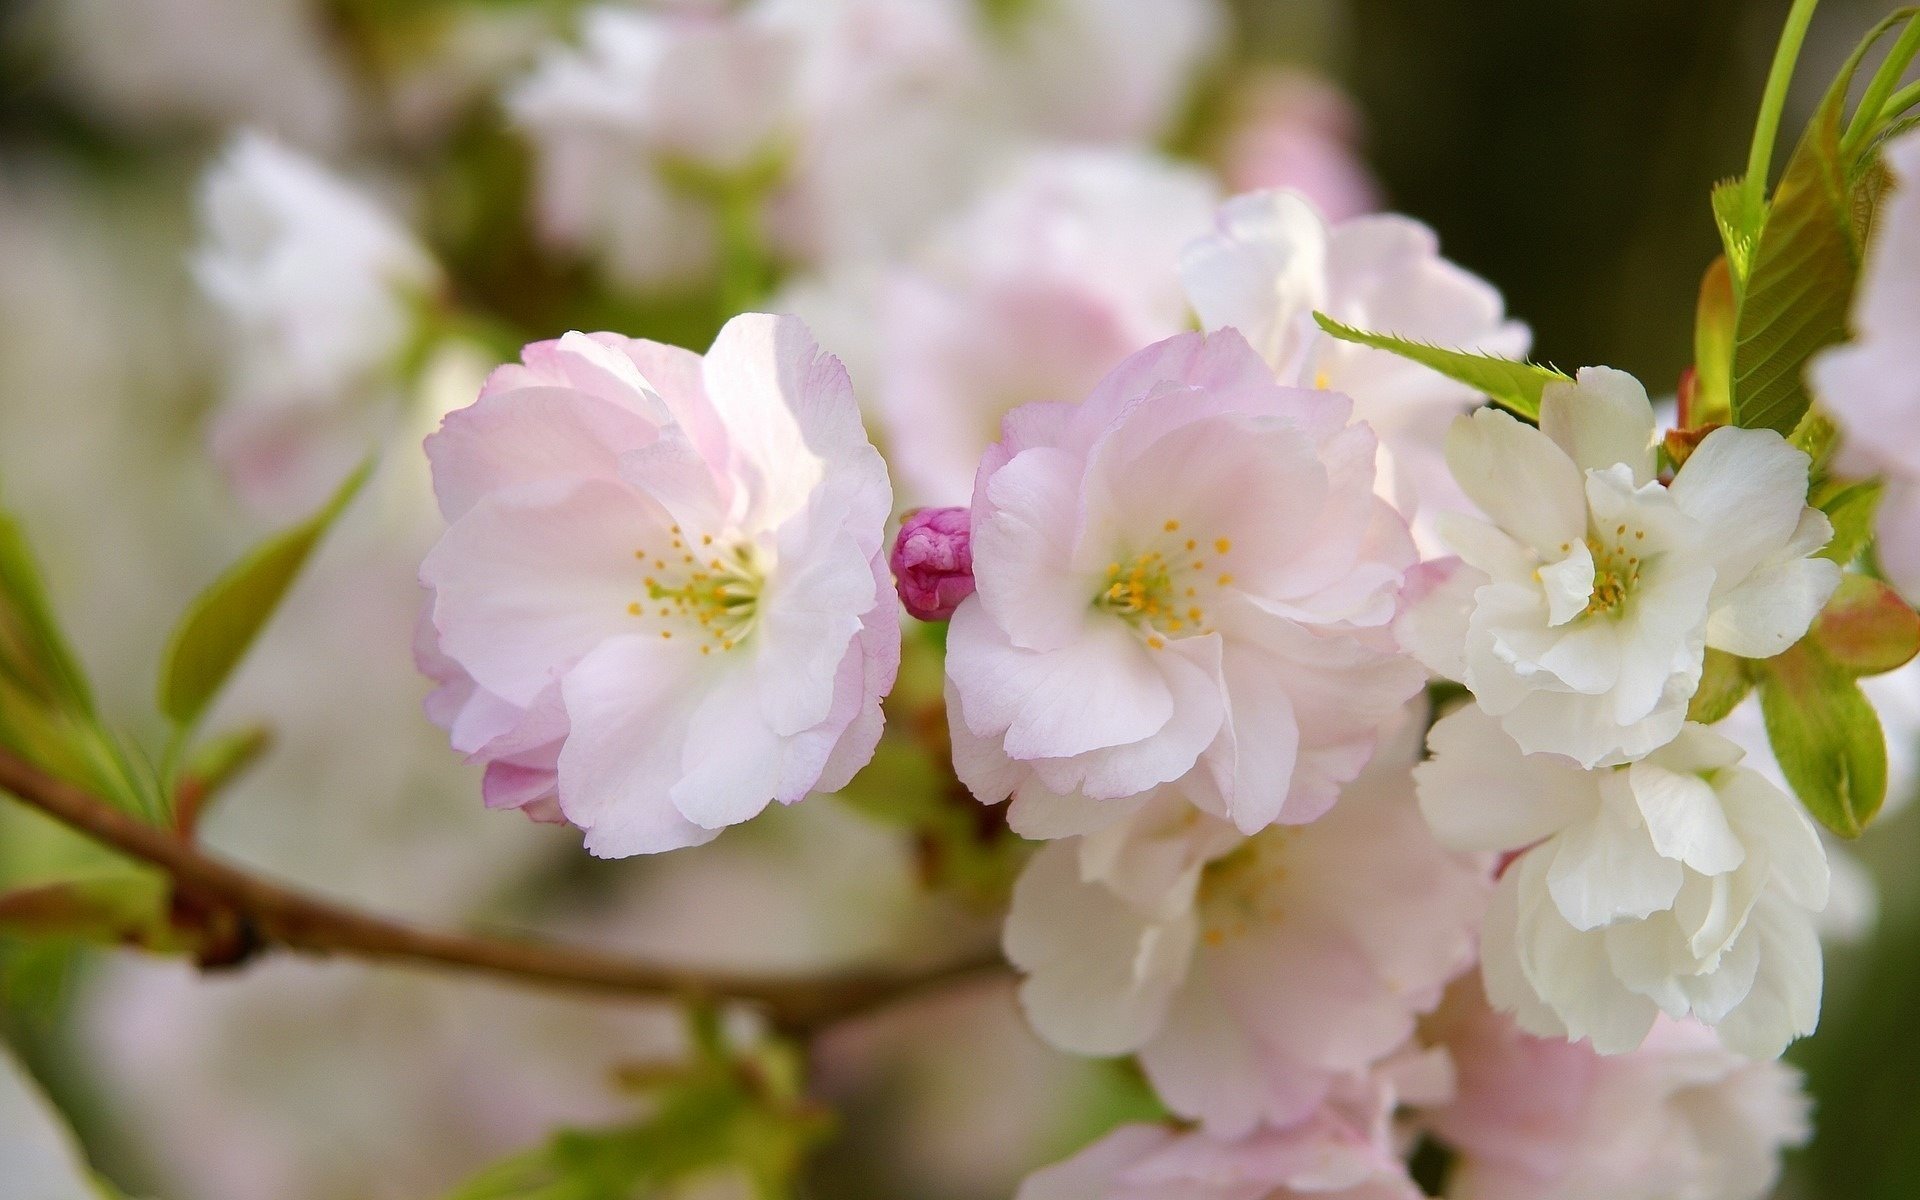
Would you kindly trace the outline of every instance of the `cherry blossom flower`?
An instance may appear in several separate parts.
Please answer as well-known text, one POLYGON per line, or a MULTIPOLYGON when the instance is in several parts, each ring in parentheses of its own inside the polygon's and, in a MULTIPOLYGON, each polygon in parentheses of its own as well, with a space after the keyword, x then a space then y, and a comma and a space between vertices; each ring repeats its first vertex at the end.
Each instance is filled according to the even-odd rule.
POLYGON ((1025 0, 1004 7, 994 30, 993 93, 1009 110, 1005 119, 1044 138, 1099 143, 1152 142, 1168 133, 1188 99, 1202 67, 1222 44, 1231 18, 1219 0, 1162 0, 1144 5, 1131 0, 1025 0))
POLYGON ((1398 627, 1403 644, 1434 671, 1461 681, 1525 751, 1565 754, 1588 767, 1638 758, 1675 737, 1699 680, 1707 645, 1753 659, 1774 656, 1800 639, 1839 581, 1839 567, 1815 556, 1833 532, 1824 514, 1805 505, 1809 458, 1773 432, 1725 427, 1708 434, 1667 487, 1655 479, 1654 416, 1642 385, 1622 372, 1592 367, 1545 391, 1538 430, 1492 408, 1455 421, 1446 454, 1456 480, 1492 521, 1448 514, 1440 530, 1465 564, 1413 605, 1398 627))
POLYGON ((706 356, 605 333, 528 346, 523 363, 499 369, 474 405, 451 415, 427 445, 447 530, 422 567, 422 582, 434 591, 422 668, 442 683, 429 706, 458 749, 487 763, 488 803, 557 813, 585 831, 588 850, 613 857, 696 844, 780 801, 840 788, 871 755, 898 659, 898 611, 885 570, 884 524, 892 501, 884 466, 864 435, 845 374, 795 319, 748 315, 729 321, 706 356))
POLYGON ((1322 1114, 1284 1130, 1263 1130, 1229 1142, 1198 1132, 1178 1132, 1164 1125, 1125 1125, 1066 1161, 1036 1172, 1025 1181, 1014 1200, 1257 1200, 1421 1200, 1422 1192, 1408 1176, 1403 1160, 1333 1114, 1322 1114))
POLYGON ((1524 755, 1493 718, 1469 704, 1437 722, 1428 739, 1434 756, 1415 770, 1422 809, 1441 842, 1458 850, 1522 852, 1504 871, 1487 917, 1481 952, 1488 996, 1531 1034, 1589 1039, 1603 1055, 1639 1047, 1661 1011, 1713 1025, 1729 1048, 1755 1059, 1774 1057, 1817 1022, 1823 970, 1814 919, 1827 903, 1829 871, 1817 835, 1797 803, 1756 771, 1740 766, 1741 749, 1703 726, 1689 724, 1667 745, 1627 767, 1587 770, 1553 754, 1524 755))
POLYGON ((1178 255, 1187 240, 1205 228, 1216 190, 1202 174, 1141 152, 1082 149, 1038 153, 935 238, 913 265, 892 272, 881 287, 875 322, 881 331, 876 405, 903 488, 917 502, 951 504, 966 500, 981 453, 996 440, 1002 416, 1025 402, 1078 400, 1127 355, 1188 328, 1187 304, 1177 277, 1178 255))
POLYGON ((1181 266, 1186 289, 1206 328, 1237 327, 1271 364, 1283 383, 1338 391, 1354 400, 1355 415, 1375 428, 1383 444, 1378 488, 1410 521, 1423 552, 1436 552, 1433 522, 1441 511, 1473 511, 1446 472, 1441 449, 1450 420, 1480 401, 1478 393, 1394 354, 1336 340, 1319 329, 1313 318, 1315 310, 1352 325, 1416 340, 1513 357, 1524 355, 1531 337, 1525 326, 1506 320, 1499 291, 1440 256, 1432 230, 1398 215, 1359 216, 1330 226, 1303 195, 1289 191, 1263 191, 1234 197, 1219 210, 1214 231, 1188 245, 1181 266))
POLYGON ((362 189, 259 132, 240 134, 203 182, 200 200, 203 240, 191 263, 196 282, 233 328, 226 392, 212 429, 213 451, 244 495, 270 508, 302 506, 331 489, 374 440, 380 401, 393 398, 399 356, 414 327, 413 311, 438 284, 438 269, 411 234, 362 189))
POLYGON ((1659 1200, 1682 1196, 1711 1200, 1760 1200, 1771 1193, 1779 1173, 1782 1148, 1802 1144, 1808 1136, 1808 1103, 1797 1071, 1776 1061, 1743 1061, 1721 1047, 1710 1030, 1694 1022, 1658 1021, 1642 1048, 1618 1057, 1602 1057, 1585 1044, 1532 1037, 1488 1006, 1474 979, 1455 984, 1438 1013, 1423 1024, 1423 1033, 1451 1054, 1457 1083, 1450 1101, 1420 1113, 1421 1123, 1457 1155, 1444 1196, 1453 1200, 1659 1200))
POLYGON ((1249 839, 1166 788, 1129 819, 1078 839, 1049 843, 1029 862, 1016 887, 1003 941, 1010 961, 1026 975, 1020 999, 1040 1035, 1062 1049, 1096 1056, 1135 1053, 1163 1102, 1176 1114, 1201 1121, 1213 1136, 1240 1137, 1262 1124, 1284 1125, 1304 1119, 1349 1077, 1396 1053, 1451 979, 1469 968, 1489 888, 1488 864, 1442 850, 1419 818, 1409 774, 1415 737, 1381 756, 1326 815, 1307 827, 1269 829, 1249 839))
POLYGON ((1920 310, 1920 132, 1910 132, 1885 144, 1881 158, 1893 177, 1893 186, 1876 208, 1872 240, 1852 311, 1853 342, 1819 355, 1809 366, 1808 379, 1821 404, 1842 431, 1843 441, 1835 466, 1847 472, 1885 477, 1886 485, 1877 514, 1875 551, 1880 568, 1910 602, 1920 602, 1920 421, 1920 341, 1913 336, 1914 314, 1920 310))
POLYGON ((953 614, 948 645, 949 712, 958 774, 983 802, 1016 797, 1010 817, 1022 832, 1069 833, 1127 810, 1119 801, 1178 780, 1187 799, 1245 832, 1319 817, 1370 757, 1379 728, 1420 685, 1420 672, 1381 638, 1414 552, 1399 518, 1372 493, 1373 438, 1338 394, 1281 387, 1241 336, 1228 332, 1171 338, 1126 360, 1079 405, 1028 405, 1008 415, 1004 438, 983 459, 974 495, 972 539, 976 592, 953 614))
POLYGON ((693 283, 715 265, 720 234, 714 189, 746 189, 745 218, 787 258, 811 262, 891 247, 921 230, 956 190, 955 172, 973 162, 972 137, 958 120, 974 82, 976 50, 958 0, 758 0, 731 10, 688 4, 643 11, 603 4, 583 14, 580 47, 552 46, 533 72, 508 92, 507 107, 532 140, 537 154, 540 219, 546 235, 560 244, 594 250, 616 279, 637 289, 693 283))

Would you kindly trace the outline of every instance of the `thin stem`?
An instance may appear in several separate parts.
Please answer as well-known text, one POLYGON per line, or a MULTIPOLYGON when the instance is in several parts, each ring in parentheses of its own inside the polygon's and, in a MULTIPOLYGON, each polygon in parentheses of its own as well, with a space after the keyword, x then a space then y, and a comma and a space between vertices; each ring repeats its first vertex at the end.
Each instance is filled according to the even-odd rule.
POLYGON ((1894 93, 1885 104, 1881 115, 1883 120, 1892 120, 1920 103, 1920 82, 1916 82, 1894 93))
POLYGON ((706 972, 620 958, 555 944, 418 929, 294 891, 209 855, 190 842, 162 828, 142 822, 91 793, 54 776, 8 750, 0 749, 0 789, 97 841, 165 872, 185 900, 239 917, 258 944, 324 954, 339 954, 375 961, 426 964, 505 977, 533 984, 643 999, 744 1002, 761 1008, 778 1027, 801 1033, 875 1009, 924 990, 993 968, 994 962, 983 957, 914 974, 846 974, 809 978, 706 972))
POLYGON ((1841 143, 1848 153, 1855 149, 1882 120, 1883 111, 1916 53, 1920 51, 1920 20, 1910 15, 1906 26, 1869 84, 1841 143))
POLYGON ((1744 183, 1743 215, 1749 227, 1757 226, 1763 211, 1772 156, 1790 83, 1818 0, 1795 0, 1775 54, 1763 95, 1744 183))

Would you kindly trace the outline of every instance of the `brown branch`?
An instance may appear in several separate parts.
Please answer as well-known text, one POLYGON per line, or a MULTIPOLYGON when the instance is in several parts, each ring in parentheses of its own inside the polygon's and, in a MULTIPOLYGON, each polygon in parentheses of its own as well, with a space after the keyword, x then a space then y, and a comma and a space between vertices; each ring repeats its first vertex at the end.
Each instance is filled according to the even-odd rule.
POLYGON ((976 959, 918 973, 843 974, 818 977, 788 977, 700 971, 620 958, 549 943, 418 929, 295 891, 216 858, 168 830, 141 822, 102 799, 0 747, 0 790, 126 855, 161 869, 171 878, 179 898, 194 910, 231 913, 258 944, 322 954, 341 954, 374 961, 427 964, 509 978, 533 984, 640 999, 743 1002, 759 1008, 781 1029, 803 1032, 874 1009, 957 978, 990 970, 998 960, 976 959))

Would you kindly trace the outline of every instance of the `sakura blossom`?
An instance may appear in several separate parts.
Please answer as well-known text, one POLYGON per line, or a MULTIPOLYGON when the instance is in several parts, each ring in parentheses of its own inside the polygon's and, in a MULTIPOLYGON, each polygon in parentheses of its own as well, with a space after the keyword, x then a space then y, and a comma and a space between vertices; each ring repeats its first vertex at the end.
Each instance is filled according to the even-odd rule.
POLYGON ((1444 1191, 1445 1200, 1531 1200, 1548 1195, 1567 1200, 1666 1200, 1677 1195, 1713 1200, 1758 1200, 1773 1193, 1783 1150, 1808 1140, 1810 1107, 1797 1070, 1775 1061, 1745 1061, 1725 1050, 1704 1025, 1661 1018, 1640 1049, 1614 1058, 1597 1055, 1589 1045, 1533 1037, 1488 1006, 1475 981, 1467 979, 1451 988, 1446 1003, 1423 1026, 1424 1035, 1450 1054, 1457 1086, 1445 1103, 1420 1111, 1419 1122, 1458 1156, 1444 1191))
POLYGON ((1450 980, 1470 969, 1490 882, 1489 863, 1443 850, 1426 830, 1413 799, 1410 769, 1415 739, 1403 736, 1316 823, 1296 828, 1272 828, 1248 838, 1226 822, 1199 812, 1172 788, 1153 795, 1132 817, 1080 838, 1052 842, 1031 860, 1015 889, 1004 938, 1008 959, 1025 974, 1022 1005, 1042 1037, 1065 1050, 1091 1055, 1135 1054, 1164 1104, 1217 1138, 1238 1139, 1263 1126, 1290 1127, 1400 1049, 1450 980))
POLYGON ((1686 725, 1671 743, 1624 768, 1589 770, 1553 754, 1524 755, 1493 718, 1470 704, 1441 719, 1428 737, 1434 757, 1414 770, 1422 810, 1441 842, 1457 850, 1519 853, 1502 874, 1487 915, 1481 950, 1488 997, 1536 1036, 1588 1039, 1600 1054, 1620 1054, 1640 1046, 1662 1012, 1712 1025, 1728 1048, 1753 1058, 1774 1058, 1795 1038, 1812 1032, 1818 1016, 1823 971, 1814 917, 1827 905, 1829 868, 1812 824, 1791 798, 1755 771, 1740 765, 1741 749, 1704 726, 1686 725))
POLYGON ((1285 1129, 1261 1131, 1231 1142, 1154 1125, 1126 1125, 1071 1158, 1031 1175, 1016 1194, 1016 1200, 1158 1200, 1175 1196, 1188 1200, 1419 1200, 1423 1193, 1408 1176, 1403 1160, 1330 1113, 1285 1129))
POLYGON ((1882 476, 1887 484, 1878 509, 1876 550, 1878 562, 1891 582, 1910 600, 1920 600, 1920 488, 1920 439, 1913 416, 1920 410, 1920 356, 1912 335, 1915 307, 1920 304, 1920 132, 1909 132, 1887 143, 1882 158, 1893 182, 1875 217, 1872 239, 1851 314, 1853 342, 1821 354, 1810 366, 1807 380, 1844 435, 1839 465, 1853 474, 1882 476))
POLYGON ((1317 327, 1313 313, 1408 339, 1510 357, 1525 355, 1531 337, 1525 325, 1507 319, 1499 291, 1441 256, 1436 235, 1420 223, 1395 215, 1361 215, 1330 225, 1307 197, 1295 191, 1269 190, 1234 197, 1218 210, 1214 230, 1190 243, 1180 269, 1193 305, 1206 328, 1238 328, 1288 385, 1332 389, 1353 399, 1356 417, 1373 426, 1383 446, 1378 488, 1412 524, 1424 552, 1435 551, 1438 513, 1473 510, 1445 469, 1442 448, 1450 420, 1479 402, 1475 391, 1392 353, 1335 340, 1317 327))
POLYGON ((1456 420, 1447 440, 1447 461, 1458 484, 1490 519, 1447 515, 1439 530, 1460 559, 1457 567, 1421 581, 1422 596, 1397 626, 1404 646, 1438 674, 1461 681, 1524 751, 1562 754, 1588 767, 1638 759, 1675 738, 1700 678, 1706 646, 1756 659, 1777 655, 1800 638, 1839 582, 1839 566, 1816 555, 1833 534, 1828 518, 1805 503, 1809 457, 1772 431, 1726 427, 1709 432, 1667 485, 1656 478, 1654 415, 1643 386, 1623 372, 1587 367, 1572 381, 1546 387, 1537 429, 1492 408, 1456 420))
POLYGON ((981 453, 998 439, 1001 418, 1024 403, 1077 401, 1128 355, 1191 327, 1176 270, 1183 244, 1205 228, 1217 196, 1215 186, 1197 171, 1130 149, 1074 149, 1034 155, 941 232, 910 266, 894 269, 880 284, 873 318, 880 335, 874 402, 903 491, 919 503, 956 504, 969 498, 981 453))
POLYGON ((1001 47, 991 62, 994 96, 1040 136, 1058 140, 1104 143, 1147 142, 1165 135, 1177 120, 1198 73, 1221 48, 1228 17, 1221 0, 1162 0, 1145 6, 1121 0, 1036 0, 1002 7, 1004 12, 989 18, 1001 47))
POLYGON ((580 45, 554 45, 507 96, 506 105, 533 142, 539 165, 542 224, 555 243, 592 252, 616 279, 643 290, 684 285, 715 269, 725 239, 745 238, 798 261, 819 261, 889 248, 920 231, 961 182, 938 171, 901 172, 897 164, 939 144, 956 170, 986 153, 990 138, 959 119, 977 86, 976 47, 957 0, 758 0, 733 10, 694 4, 639 8, 601 4, 581 15, 580 45))
POLYGON ((880 731, 879 700, 891 686, 898 659, 897 608, 885 572, 884 526, 892 500, 884 465, 866 438, 844 372, 795 319, 748 315, 729 321, 706 356, 610 333, 529 345, 522 361, 494 372, 476 404, 450 415, 427 445, 447 530, 420 571, 433 595, 420 653, 423 669, 442 683, 428 708, 459 750, 487 764, 488 803, 562 817, 584 831, 588 850, 611 858, 697 844, 779 802, 841 787, 869 759, 880 731))
POLYGON ((1172 338, 1127 359, 1078 405, 1034 404, 1014 411, 981 466, 971 511, 975 593, 954 612, 948 643, 949 716, 958 775, 983 802, 1012 797, 1015 829, 1068 832, 1115 817, 1155 787, 1176 783, 1189 802, 1245 832, 1320 817, 1371 756, 1378 730, 1420 686, 1420 668, 1396 652, 1387 633, 1402 576, 1415 557, 1402 520, 1372 493, 1374 438, 1338 394, 1282 387, 1238 332, 1172 338))
POLYGON ((238 134, 203 182, 199 201, 203 240, 190 262, 196 281, 230 328, 234 354, 212 430, 213 451, 243 494, 270 508, 304 504, 325 493, 373 442, 382 403, 392 401, 399 357, 441 275, 416 238, 368 191, 260 132, 238 134))

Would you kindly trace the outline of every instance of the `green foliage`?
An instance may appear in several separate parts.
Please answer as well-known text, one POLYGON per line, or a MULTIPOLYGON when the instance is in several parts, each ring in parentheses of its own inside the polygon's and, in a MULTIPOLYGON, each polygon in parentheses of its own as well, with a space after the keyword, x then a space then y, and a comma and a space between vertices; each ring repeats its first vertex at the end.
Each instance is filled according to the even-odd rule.
POLYGON ((354 472, 319 510, 298 524, 269 537, 233 565, 191 604, 174 634, 162 669, 159 696, 160 710, 181 729, 196 724, 286 594, 321 539, 364 484, 374 466, 370 459, 354 472))
POLYGON ((1817 351, 1845 339, 1850 302, 1860 271, 1866 225, 1873 201, 1872 138, 1879 116, 1844 129, 1847 93, 1861 60, 1873 44, 1910 12, 1885 21, 1858 48, 1824 98, 1791 157, 1771 201, 1757 210, 1751 200, 1765 180, 1748 177, 1739 221, 1728 229, 1729 202, 1716 192, 1715 211, 1732 261, 1744 240, 1752 238, 1751 266, 1735 275, 1738 306, 1731 369, 1731 409, 1735 424, 1790 434, 1806 415, 1811 402, 1802 377, 1807 362, 1817 351))
POLYGON ((1760 690, 1763 715, 1771 746, 1784 774, 1812 816, 1833 833, 1846 838, 1858 837, 1883 805, 1887 784, 1887 765, 1884 737, 1876 712, 1854 679, 1804 644, 1768 661, 1760 690))
POLYGON ((1749 693, 1753 685, 1753 677, 1747 669, 1746 661, 1733 654, 1710 648, 1705 653, 1702 680, 1688 707, 1687 720, 1703 724, 1714 724, 1728 716, 1749 693))
POLYGON ((1538 420, 1542 393, 1549 384, 1570 381, 1566 375, 1552 368, 1493 356, 1445 349, 1388 335, 1359 330, 1316 312, 1315 319, 1322 330, 1337 339, 1390 352, 1422 365, 1487 395, 1491 400, 1528 419, 1538 420))
POLYGON ((1711 205, 1722 242, 1729 271, 1729 282, 1744 283, 1750 269, 1755 231, 1747 226, 1743 208, 1745 201, 1745 180, 1737 178, 1723 181, 1715 186, 1711 194, 1711 205))
POLYGON ((609 1130, 561 1132, 543 1146, 495 1164, 453 1191, 447 1200, 633 1200, 672 1196, 678 1187, 727 1175, 747 1179, 760 1197, 788 1196, 805 1155, 829 1130, 828 1116, 799 1095, 797 1057, 789 1047, 772 1043, 744 1056, 705 1053, 683 1071, 670 1072, 657 1085, 650 1117, 633 1125, 609 1130))
POLYGON ((1816 490, 1811 502, 1827 515, 1834 529, 1834 536, 1819 554, 1846 567, 1856 561, 1871 541, 1875 519, 1884 487, 1876 480, 1849 483, 1831 482, 1816 490))
POLYGON ((30 697, 57 709, 90 718, 94 704, 83 674, 53 616, 38 569, 21 528, 10 515, 0 511, 0 677, 30 697))
POLYGON ((1869 576, 1848 574, 1803 641, 1775 658, 1745 664, 1748 672, 1759 679, 1762 709, 1770 742, 1785 776, 1812 815, 1835 834, 1857 838, 1882 807, 1887 789, 1887 762, 1884 735, 1875 710, 1858 685, 1858 678, 1898 669, 1920 652, 1920 618, 1889 587, 1869 576))

